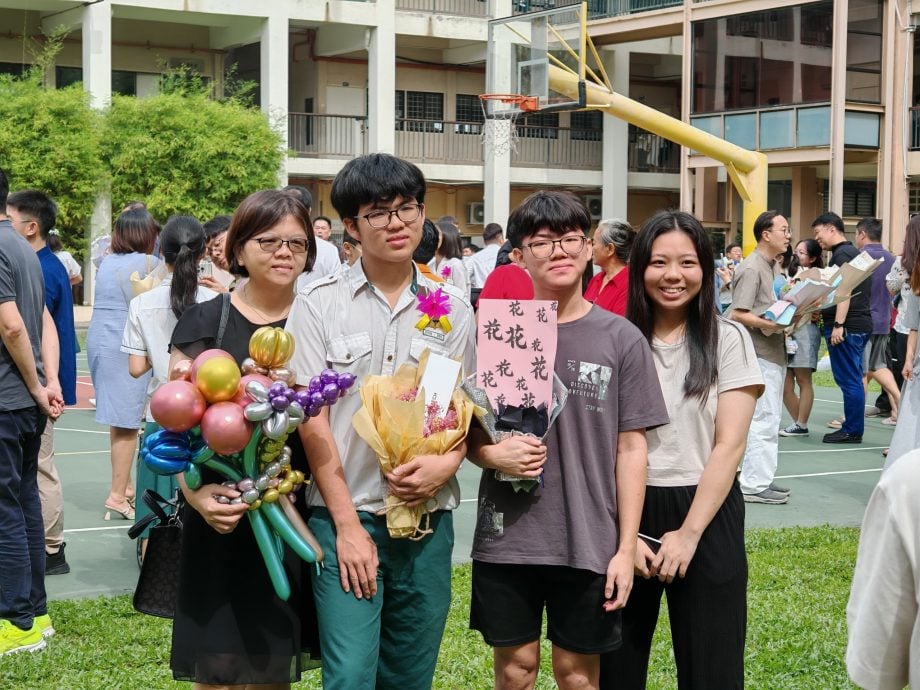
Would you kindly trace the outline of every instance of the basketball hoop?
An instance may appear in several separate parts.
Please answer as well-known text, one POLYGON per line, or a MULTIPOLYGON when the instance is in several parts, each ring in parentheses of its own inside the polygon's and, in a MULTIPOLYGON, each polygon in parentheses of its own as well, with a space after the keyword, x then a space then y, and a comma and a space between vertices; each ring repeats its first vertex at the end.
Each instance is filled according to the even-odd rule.
POLYGON ((527 96, 519 94, 490 93, 479 95, 484 121, 482 132, 482 138, 484 146, 491 149, 493 153, 501 155, 510 150, 516 153, 517 133, 517 121, 523 114, 536 111, 539 107, 537 97, 527 96), (489 102, 496 103, 504 103, 512 108, 496 112, 488 107, 489 102))

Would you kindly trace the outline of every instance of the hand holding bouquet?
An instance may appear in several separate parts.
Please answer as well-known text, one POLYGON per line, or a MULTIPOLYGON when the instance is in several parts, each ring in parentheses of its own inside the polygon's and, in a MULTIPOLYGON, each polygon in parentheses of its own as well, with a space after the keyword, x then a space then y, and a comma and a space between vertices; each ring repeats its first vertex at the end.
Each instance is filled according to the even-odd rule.
MULTIPOLYGON (((400 477, 405 466, 420 456, 442 456, 459 446, 465 439, 475 407, 465 394, 451 383, 452 395, 446 405, 435 398, 426 404, 424 390, 419 386, 428 363, 429 355, 427 350, 422 354, 418 367, 406 363, 392 376, 373 375, 365 378, 360 390, 363 406, 355 415, 352 423, 357 432, 375 452, 382 472, 400 477)), ((431 509, 430 504, 420 504, 391 493, 386 498, 385 509, 390 537, 420 539, 431 532, 422 522, 431 509)))

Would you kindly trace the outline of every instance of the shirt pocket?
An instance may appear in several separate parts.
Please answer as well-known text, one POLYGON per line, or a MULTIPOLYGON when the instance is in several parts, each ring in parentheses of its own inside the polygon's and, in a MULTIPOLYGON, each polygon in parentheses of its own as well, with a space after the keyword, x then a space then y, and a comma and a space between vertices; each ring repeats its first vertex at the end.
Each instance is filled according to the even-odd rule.
POLYGON ((452 354, 442 341, 420 335, 412 338, 410 342, 409 355, 411 360, 417 363, 425 349, 429 349, 432 353, 441 355, 452 358, 452 354))
POLYGON ((370 372, 372 341, 369 331, 337 337, 329 340, 326 345, 328 362, 333 369, 339 372, 348 372, 354 374, 359 380, 370 372))

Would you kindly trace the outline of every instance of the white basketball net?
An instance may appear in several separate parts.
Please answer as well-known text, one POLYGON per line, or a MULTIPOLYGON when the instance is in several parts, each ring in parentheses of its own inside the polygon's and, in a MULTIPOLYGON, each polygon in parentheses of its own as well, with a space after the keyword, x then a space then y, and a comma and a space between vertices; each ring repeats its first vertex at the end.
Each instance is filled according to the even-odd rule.
POLYGON ((503 155, 511 150, 512 154, 517 152, 517 120, 522 115, 522 111, 507 111, 496 117, 489 113, 486 100, 481 100, 484 118, 481 134, 485 154, 503 155))

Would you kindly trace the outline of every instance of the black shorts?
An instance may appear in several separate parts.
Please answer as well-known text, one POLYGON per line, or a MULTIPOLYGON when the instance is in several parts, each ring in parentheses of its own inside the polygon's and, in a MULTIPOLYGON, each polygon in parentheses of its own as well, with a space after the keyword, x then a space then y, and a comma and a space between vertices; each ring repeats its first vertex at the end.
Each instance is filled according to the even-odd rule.
POLYGON ((547 615, 547 638, 557 646, 568 651, 583 654, 599 654, 615 650, 621 645, 621 611, 605 612, 603 608, 606 577, 590 571, 563 566, 539 565, 495 564, 473 560, 470 628, 481 632, 486 643, 494 647, 520 646, 540 639, 544 607, 547 615))

